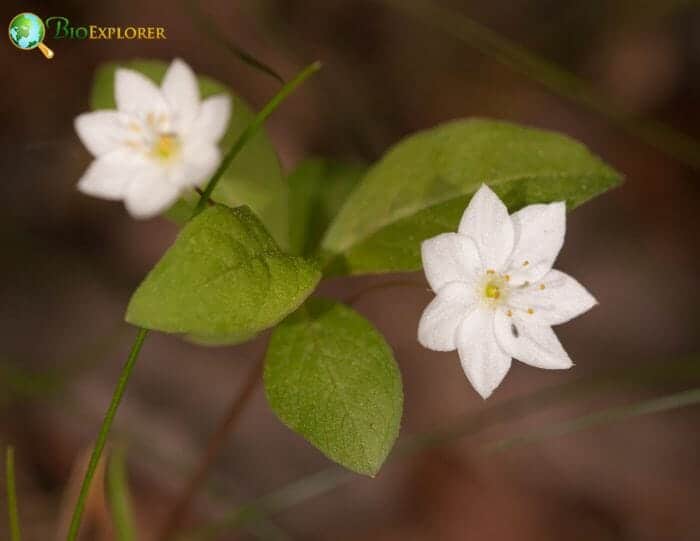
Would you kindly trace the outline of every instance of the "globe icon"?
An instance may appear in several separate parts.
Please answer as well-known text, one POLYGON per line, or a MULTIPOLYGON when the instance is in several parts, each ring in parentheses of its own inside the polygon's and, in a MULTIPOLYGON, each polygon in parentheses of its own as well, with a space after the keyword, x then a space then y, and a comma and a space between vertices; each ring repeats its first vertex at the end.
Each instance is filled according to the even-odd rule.
POLYGON ((35 48, 43 39, 45 34, 45 30, 43 22, 39 17, 32 13, 22 13, 17 15, 11 20, 9 28, 9 34, 12 41, 17 47, 27 50, 35 48))
POLYGON ((11 42, 17 47, 24 50, 30 50, 38 47, 47 58, 52 58, 53 52, 46 46, 42 42, 45 36, 45 27, 41 18, 34 14, 29 12, 25 12, 17 15, 11 20, 8 31, 11 42))

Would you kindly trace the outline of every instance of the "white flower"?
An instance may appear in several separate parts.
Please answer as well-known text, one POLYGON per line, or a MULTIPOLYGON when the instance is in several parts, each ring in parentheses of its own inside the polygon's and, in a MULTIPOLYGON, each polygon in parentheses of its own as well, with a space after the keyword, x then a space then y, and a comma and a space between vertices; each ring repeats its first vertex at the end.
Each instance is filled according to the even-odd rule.
POLYGON ((86 194, 110 200, 124 200, 127 210, 136 218, 152 217, 167 209, 184 190, 203 184, 221 162, 221 155, 217 144, 227 127, 231 110, 230 98, 225 95, 217 95, 201 101, 197 81, 190 67, 180 59, 175 59, 169 66, 160 88, 144 75, 132 70, 118 69, 115 74, 115 99, 118 110, 100 110, 79 115, 75 120, 75 128, 82 142, 95 158, 78 183, 78 189, 86 194))
POLYGON ((418 341, 427 348, 439 351, 451 351, 457 349, 464 372, 472 385, 483 398, 487 398, 502 381, 509 369, 512 357, 535 367, 550 369, 564 369, 572 366, 572 362, 551 328, 584 313, 596 304, 596 300, 574 278, 551 268, 563 244, 565 229, 565 204, 561 202, 528 206, 510 216, 505 206, 491 189, 483 184, 473 197, 461 220, 457 233, 444 233, 422 243, 422 259, 427 280, 437 296, 426 308, 419 323, 418 341))

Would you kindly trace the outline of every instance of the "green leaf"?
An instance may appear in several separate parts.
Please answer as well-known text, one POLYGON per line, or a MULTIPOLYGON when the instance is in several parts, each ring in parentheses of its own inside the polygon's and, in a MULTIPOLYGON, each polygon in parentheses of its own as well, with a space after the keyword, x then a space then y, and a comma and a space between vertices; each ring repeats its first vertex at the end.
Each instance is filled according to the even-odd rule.
POLYGON ((324 159, 316 158, 303 161, 288 177, 289 190, 290 238, 292 253, 311 254, 317 251, 322 237, 330 222, 335 217, 345 201, 367 168, 357 164, 344 164, 324 159))
POLYGON ((136 530, 134 520, 130 493, 127 475, 125 452, 124 447, 117 447, 110 459, 107 476, 107 481, 108 499, 115 528, 115 534, 116 541, 134 541, 136 538, 136 530))
POLYGON ((349 307, 336 302, 312 298, 300 309, 277 327, 271 337, 266 356, 264 378, 266 395, 270 406, 285 424, 300 434, 331 459, 358 473, 374 476, 386 458, 398 435, 403 405, 403 394, 400 374, 391 350, 379 332, 365 319, 349 307))
POLYGON ((411 136, 397 144, 370 170, 350 196, 325 235, 322 242, 327 274, 353 274, 417 270, 421 268, 420 245, 423 240, 440 233, 456 230, 460 217, 474 192, 485 182, 501 197, 512 212, 530 204, 565 200, 570 209, 621 183, 621 176, 592 154, 582 145, 563 135, 492 120, 472 119, 451 122, 411 136))
MULTIPOLYGON (((249 205, 261 219, 277 241, 284 248, 288 247, 288 191, 275 150, 267 135, 261 130, 245 147, 225 173, 213 194, 212 199, 231 207, 249 205)), ((126 62, 104 64, 96 72, 90 101, 92 109, 114 109, 114 73, 118 66, 139 71, 159 84, 168 68, 168 63, 152 60, 134 60, 126 62)), ((227 151, 253 119, 255 115, 248 105, 221 83, 213 79, 203 76, 198 78, 202 98, 224 93, 232 97, 232 114, 228 130, 220 142, 220 146, 223 152, 227 151)), ((182 225, 191 214, 197 199, 197 194, 193 192, 177 203, 166 215, 182 225)))
POLYGON ((298 307, 314 289, 320 278, 320 273, 316 267, 302 258, 284 254, 252 211, 246 207, 231 209, 217 204, 205 210, 186 225, 175 242, 134 293, 127 310, 126 321, 141 327, 172 333, 185 333, 204 343, 238 343, 277 323, 298 307))

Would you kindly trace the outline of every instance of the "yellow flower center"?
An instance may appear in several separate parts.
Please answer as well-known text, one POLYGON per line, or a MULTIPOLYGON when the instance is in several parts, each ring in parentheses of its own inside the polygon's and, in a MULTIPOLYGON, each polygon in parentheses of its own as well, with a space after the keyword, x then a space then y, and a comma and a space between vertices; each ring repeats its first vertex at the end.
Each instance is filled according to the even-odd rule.
POLYGON ((495 307, 506 302, 509 296, 509 284, 510 276, 506 274, 499 274, 492 270, 488 270, 485 277, 480 286, 480 293, 484 302, 491 307, 495 307))
POLYGON ((151 153, 153 156, 162 160, 167 160, 173 157, 179 150, 180 144, 178 139, 175 135, 169 134, 161 134, 151 148, 151 153))
POLYGON ((494 300, 499 298, 501 294, 499 285, 492 281, 488 282, 485 288, 485 295, 486 297, 494 300))

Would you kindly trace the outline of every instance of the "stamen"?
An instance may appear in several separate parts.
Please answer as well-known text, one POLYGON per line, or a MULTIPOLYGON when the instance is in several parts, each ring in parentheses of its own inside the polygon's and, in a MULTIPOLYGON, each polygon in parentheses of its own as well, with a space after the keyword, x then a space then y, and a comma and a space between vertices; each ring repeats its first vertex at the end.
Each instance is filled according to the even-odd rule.
POLYGON ((527 311, 527 313, 531 315, 534 314, 534 310, 532 308, 528 308, 527 311))
POLYGON ((544 290, 545 288, 545 284, 540 284, 539 288, 540 290, 544 290))
POLYGON ((134 121, 130 121, 132 122, 129 122, 128 127, 131 131, 137 132, 137 133, 141 131, 141 127, 139 123, 134 121))
POLYGON ((489 274, 495 274, 495 270, 491 269, 487 269, 486 273, 489 274))
POLYGON ((529 265, 529 261, 527 260, 526 260, 523 262, 523 266, 527 266, 529 265))
POLYGON ((513 313, 512 315, 512 310, 509 309, 506 314, 507 314, 508 317, 512 317, 513 313))
POLYGON ((510 279, 510 276, 507 274, 506 275, 505 273, 504 278, 507 283, 510 279))

